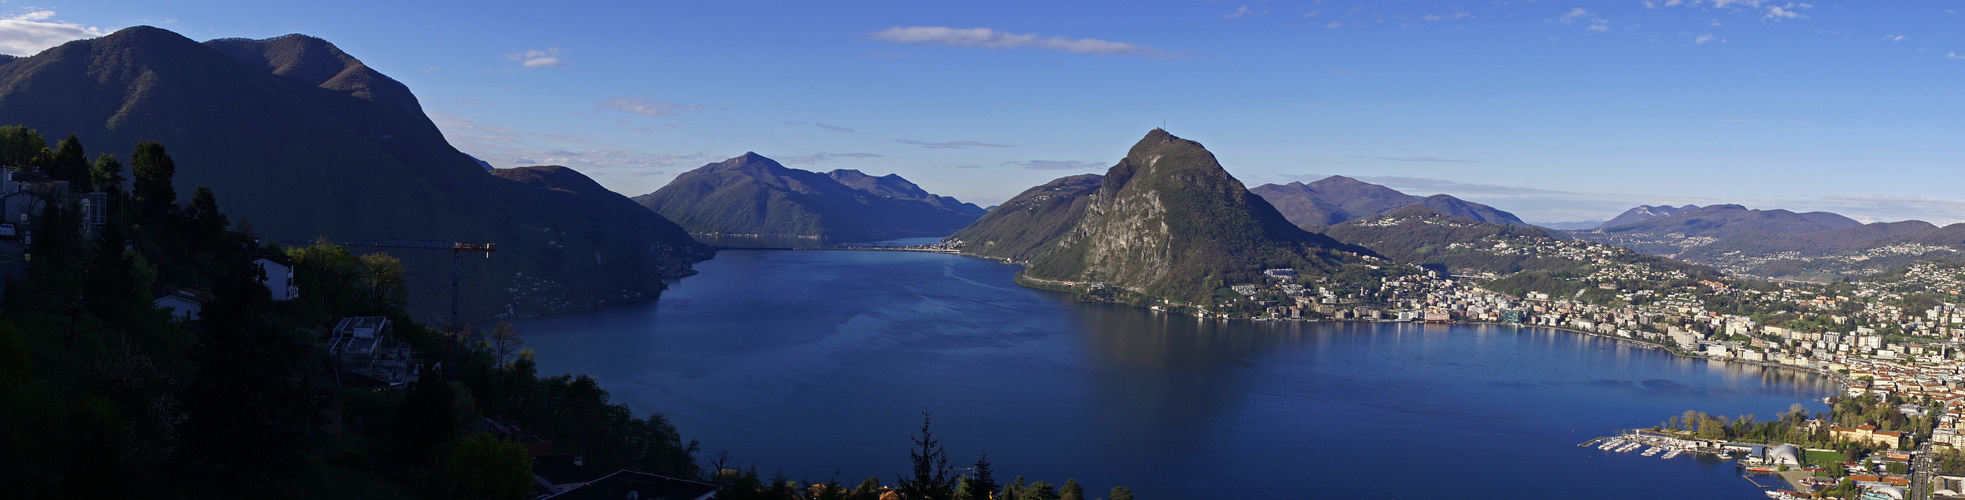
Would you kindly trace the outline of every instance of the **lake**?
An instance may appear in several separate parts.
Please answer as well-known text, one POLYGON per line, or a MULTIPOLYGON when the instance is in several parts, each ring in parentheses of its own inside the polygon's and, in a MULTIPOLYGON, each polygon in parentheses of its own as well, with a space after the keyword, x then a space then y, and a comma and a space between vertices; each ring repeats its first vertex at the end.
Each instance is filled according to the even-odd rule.
POLYGON ((701 441, 705 460, 725 451, 739 464, 819 483, 835 476, 850 486, 872 475, 889 484, 910 468, 909 441, 928 411, 955 464, 966 467, 985 451, 1002 483, 1020 475, 1057 484, 1075 477, 1094 498, 1124 484, 1144 499, 1231 498, 1766 498, 1730 464, 1686 455, 1670 461, 1575 446, 1620 429, 1655 425, 1686 410, 1769 419, 1798 401, 1825 411, 1816 401, 1836 389, 1826 378, 1778 369, 1684 358, 1571 332, 1498 326, 1207 321, 1118 305, 1080 302, 1067 295, 1021 288, 1010 282, 1018 268, 983 259, 911 251, 724 251, 652 302, 590 313, 514 321, 544 374, 589 374, 637 413, 663 411, 688 439, 701 441))

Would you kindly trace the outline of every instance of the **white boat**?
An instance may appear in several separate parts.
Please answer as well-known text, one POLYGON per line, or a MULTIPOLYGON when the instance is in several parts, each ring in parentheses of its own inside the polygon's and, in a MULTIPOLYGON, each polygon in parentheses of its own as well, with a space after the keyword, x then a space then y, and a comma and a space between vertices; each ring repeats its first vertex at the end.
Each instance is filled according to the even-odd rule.
POLYGON ((1674 449, 1665 453, 1662 457, 1664 459, 1670 459, 1674 458, 1680 454, 1681 450, 1674 449))

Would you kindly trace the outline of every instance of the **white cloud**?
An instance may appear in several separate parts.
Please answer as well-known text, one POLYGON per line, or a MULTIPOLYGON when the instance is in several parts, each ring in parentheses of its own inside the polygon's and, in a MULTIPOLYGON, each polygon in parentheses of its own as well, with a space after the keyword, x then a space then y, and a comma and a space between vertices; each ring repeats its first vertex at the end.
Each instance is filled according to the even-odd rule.
POLYGON ((1789 9, 1794 5, 1790 4, 1789 8, 1785 8, 1781 6, 1773 6, 1768 8, 1768 12, 1762 19, 1770 19, 1778 21, 1785 19, 1803 18, 1807 17, 1789 9))
POLYGON ((676 115, 680 112, 701 110, 700 106, 688 106, 667 102, 652 102, 646 97, 621 97, 611 98, 601 102, 598 106, 602 109, 619 111, 651 117, 655 117, 676 115))
POLYGON ((1313 10, 1304 14, 1303 17, 1315 17, 1320 14, 1320 10, 1313 10))
POLYGON ((1015 147, 1013 146, 971 141, 964 141, 942 142, 937 143, 903 139, 896 139, 896 142, 905 144, 916 145, 931 149, 961 149, 969 147, 983 147, 1002 148, 1015 147))
POLYGON ((1703 34, 1694 39, 1695 44, 1701 44, 1716 40, 1719 38, 1711 34, 1703 34))
POLYGON ((1895 42, 1900 42, 1906 39, 1906 37, 1901 35, 1890 35, 1883 37, 1887 40, 1895 42))
POLYGON ((559 57, 562 50, 554 46, 543 50, 529 50, 519 53, 509 53, 504 55, 507 59, 520 62, 522 66, 532 68, 554 67, 567 65, 559 57))
POLYGON ((881 157, 882 155, 870 153, 822 153, 788 156, 778 158, 782 163, 789 164, 810 164, 844 158, 870 158, 881 157))
POLYGON ((1043 37, 1033 34, 1017 34, 997 31, 987 28, 974 28, 962 29, 933 26, 916 26, 912 27, 895 27, 869 34, 873 39, 895 43, 921 43, 963 47, 974 47, 988 49, 1012 49, 1029 48, 1095 55, 1144 55, 1158 59, 1178 58, 1184 55, 1156 48, 1121 42, 1116 42, 1090 38, 1075 39, 1059 36, 1043 37))
POLYGON ((1331 22, 1324 26, 1328 29, 1333 29, 1338 28, 1344 25, 1340 22, 1331 22))
POLYGON ((105 36, 109 31, 69 22, 51 21, 57 14, 52 10, 34 10, 28 12, 0 19, 0 53, 18 56, 31 56, 47 49, 70 41, 105 36))
POLYGON ((1577 7, 1559 17, 1558 21, 1565 23, 1569 23, 1577 19, 1596 17, 1596 14, 1592 13, 1581 7, 1577 7))
POLYGON ((1472 17, 1470 13, 1465 11, 1461 11, 1453 14, 1443 16, 1441 15, 1428 15, 1423 17, 1422 20, 1427 21, 1435 21, 1455 19, 1462 19, 1472 17))
POLYGON ((1965 60, 1965 55, 1961 55, 1955 52, 1948 52, 1945 57, 1952 59, 1958 59, 1965 60))
POLYGON ((1609 29, 1606 25, 1600 24, 1593 24, 1585 29, 1593 31, 1608 31, 1609 29))

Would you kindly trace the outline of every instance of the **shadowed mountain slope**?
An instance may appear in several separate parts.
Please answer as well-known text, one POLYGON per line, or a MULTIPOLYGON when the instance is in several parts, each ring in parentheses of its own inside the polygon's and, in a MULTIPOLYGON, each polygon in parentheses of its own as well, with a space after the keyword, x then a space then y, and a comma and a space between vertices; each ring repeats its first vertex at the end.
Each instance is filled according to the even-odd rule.
MULTIPOLYGON (((466 266, 465 319, 560 312, 649 295, 661 288, 661 279, 688 273, 689 263, 707 256, 705 250, 661 217, 636 214, 598 196, 567 200, 533 184, 488 174, 477 162, 448 144, 408 88, 320 39, 296 34, 263 40, 225 39, 199 43, 162 29, 140 25, 96 39, 76 41, 0 65, 0 117, 56 137, 76 133, 93 154, 108 152, 125 158, 139 141, 162 141, 178 166, 175 184, 184 200, 196 186, 210 186, 234 221, 249 221, 262 238, 419 239, 498 243, 500 257, 466 266), (569 232, 569 228, 597 225, 597 215, 623 226, 610 235, 569 232)), ((357 252, 385 251, 402 258, 410 273, 411 311, 420 317, 436 319, 449 307, 449 255, 427 250, 352 248, 357 252)))

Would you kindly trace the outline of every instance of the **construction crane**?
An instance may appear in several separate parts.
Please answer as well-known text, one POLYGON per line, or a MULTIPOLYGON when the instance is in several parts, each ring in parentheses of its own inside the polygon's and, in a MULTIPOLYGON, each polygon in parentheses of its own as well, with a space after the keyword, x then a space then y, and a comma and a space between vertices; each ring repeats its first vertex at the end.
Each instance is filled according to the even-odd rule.
POLYGON ((458 338, 461 334, 459 319, 459 262, 464 252, 483 252, 486 258, 490 258, 492 253, 496 251, 493 243, 477 244, 428 240, 388 239, 374 240, 335 240, 323 238, 312 240, 290 239, 279 240, 284 244, 299 246, 305 246, 317 243, 327 243, 345 247, 357 246, 364 247, 439 249, 448 249, 453 252, 451 294, 452 301, 448 328, 459 329, 451 335, 449 354, 445 363, 446 379, 453 381, 457 380, 455 368, 458 349, 458 338))

